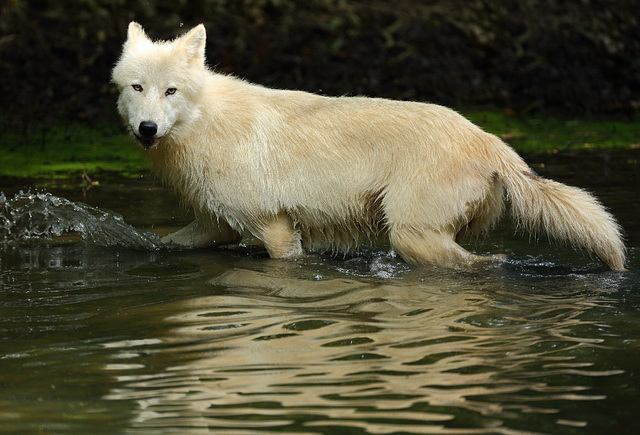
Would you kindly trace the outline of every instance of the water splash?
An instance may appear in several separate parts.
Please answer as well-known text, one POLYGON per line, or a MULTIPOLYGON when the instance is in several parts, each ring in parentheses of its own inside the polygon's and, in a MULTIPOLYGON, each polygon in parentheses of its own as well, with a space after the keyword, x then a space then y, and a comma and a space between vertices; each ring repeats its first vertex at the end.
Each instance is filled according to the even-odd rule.
POLYGON ((12 199, 7 199, 4 193, 0 191, 0 244, 6 244, 14 242, 35 239, 52 239, 67 233, 78 233, 87 244, 109 247, 117 246, 145 250, 157 250, 163 247, 160 237, 152 233, 138 231, 133 227, 124 222, 123 217, 119 214, 55 196, 49 193, 33 193, 20 191, 12 199))

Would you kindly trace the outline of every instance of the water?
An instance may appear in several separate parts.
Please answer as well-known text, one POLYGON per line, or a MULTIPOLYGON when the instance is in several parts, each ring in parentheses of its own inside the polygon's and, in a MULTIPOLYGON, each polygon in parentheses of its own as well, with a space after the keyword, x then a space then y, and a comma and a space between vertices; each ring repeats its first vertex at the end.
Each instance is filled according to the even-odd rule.
POLYGON ((48 193, 34 193, 21 191, 8 201, 4 193, 0 193, 0 241, 5 244, 35 239, 50 239, 71 232, 76 233, 87 243, 106 247, 117 246, 134 249, 156 250, 161 249, 162 245, 158 236, 153 233, 138 231, 133 227, 125 223, 121 215, 112 212, 89 206, 80 202, 75 203, 48 193))
POLYGON ((268 259, 263 248, 252 243, 234 249, 172 250, 161 247, 156 236, 189 222, 189 215, 179 211, 177 199, 145 181, 111 182, 86 194, 69 190, 34 193, 6 187, 0 201, 0 432, 6 433, 312 433, 636 433, 640 384, 640 277, 637 166, 624 165, 602 176, 597 165, 584 175, 557 163, 567 181, 592 188, 620 219, 628 234, 630 273, 607 272, 596 260, 560 247, 513 236, 508 226, 469 247, 482 252, 506 252, 511 260, 502 266, 459 271, 409 267, 382 248, 373 248, 354 258, 311 256, 295 263, 268 259))

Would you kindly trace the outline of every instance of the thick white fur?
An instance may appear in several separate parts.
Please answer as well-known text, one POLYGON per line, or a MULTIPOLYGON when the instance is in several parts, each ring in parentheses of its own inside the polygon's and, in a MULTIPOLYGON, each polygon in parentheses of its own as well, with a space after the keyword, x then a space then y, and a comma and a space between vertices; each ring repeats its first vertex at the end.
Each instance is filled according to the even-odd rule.
POLYGON ((201 24, 172 42, 151 42, 137 23, 131 23, 121 58, 113 70, 113 80, 121 91, 117 107, 134 135, 141 121, 156 122, 159 133, 146 146, 152 169, 177 190, 187 204, 194 208, 197 221, 166 238, 167 242, 193 246, 218 245, 238 242, 242 235, 250 234, 262 240, 272 258, 293 258, 303 255, 303 247, 313 250, 346 250, 359 247, 359 242, 386 234, 393 248, 409 263, 457 266, 491 258, 472 255, 456 243, 456 236, 469 231, 475 233, 489 230, 501 216, 507 203, 520 227, 535 233, 539 231, 593 253, 612 269, 624 270, 625 251, 619 226, 592 195, 582 190, 536 176, 515 152, 495 136, 485 132, 454 111, 437 105, 357 97, 326 97, 298 91, 273 90, 210 71, 204 64, 205 30, 201 24), (169 87, 178 89, 172 96, 164 93, 169 87), (140 84, 145 91, 134 91, 133 84, 140 84))

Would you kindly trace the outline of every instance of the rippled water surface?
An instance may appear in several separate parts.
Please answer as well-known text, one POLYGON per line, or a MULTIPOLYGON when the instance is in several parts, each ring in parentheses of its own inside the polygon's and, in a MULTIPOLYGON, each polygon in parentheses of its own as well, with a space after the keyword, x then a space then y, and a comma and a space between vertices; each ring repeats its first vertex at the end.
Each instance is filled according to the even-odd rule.
POLYGON ((624 274, 607 272, 597 261, 564 248, 515 236, 507 226, 483 242, 471 242, 469 248, 484 252, 506 252, 511 260, 502 266, 459 271, 409 267, 380 246, 353 258, 312 256, 297 262, 269 260, 261 247, 251 243, 228 250, 173 250, 160 248, 157 236, 188 222, 173 196, 143 180, 105 183, 87 193, 60 191, 21 194, 8 185, 0 200, 0 432, 91 433, 376 433, 636 433, 640 406, 640 278, 637 165, 603 173, 597 165, 583 176, 563 167, 564 180, 592 188, 620 219, 628 235, 630 271, 624 274))

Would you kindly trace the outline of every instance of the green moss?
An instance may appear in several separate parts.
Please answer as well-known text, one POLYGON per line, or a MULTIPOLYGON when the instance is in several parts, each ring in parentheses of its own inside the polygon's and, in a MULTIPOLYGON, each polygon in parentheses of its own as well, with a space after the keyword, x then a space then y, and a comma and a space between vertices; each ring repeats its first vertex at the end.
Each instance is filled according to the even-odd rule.
POLYGON ((126 174, 144 173, 147 167, 143 154, 127 135, 105 128, 91 128, 80 125, 64 126, 60 125, 27 134, 5 133, 0 136, 0 176, 20 178, 46 178, 52 180, 57 180, 81 177, 83 173, 92 174, 102 171, 116 172, 126 174))
POLYGON ((527 154, 536 154, 580 151, 598 149, 627 149, 640 147, 640 121, 636 119, 630 120, 590 119, 575 119, 545 115, 517 116, 506 111, 488 110, 471 110, 462 112, 469 119, 489 132, 497 135, 519 152, 527 154))
MULTIPOLYGON (((129 137, 113 126, 90 127, 80 124, 71 124, 48 127, 39 127, 27 134, 3 133, 0 137, 0 176, 19 178, 37 178, 53 184, 62 185, 62 180, 81 179, 83 174, 93 175, 102 172, 112 172, 128 178, 136 178, 148 170, 144 155, 129 137)), ((599 119, 571 119, 540 115, 520 117, 504 111, 492 110, 463 110, 463 114, 486 130, 499 136, 521 153, 532 154, 552 153, 598 149, 627 149, 640 147, 640 121, 634 119, 627 121, 599 119)), ((83 183, 91 183, 85 178, 83 183)))

